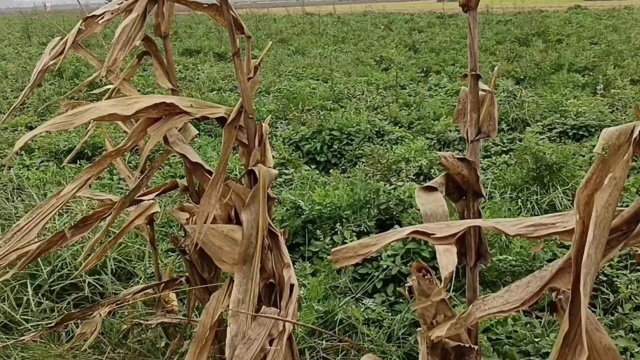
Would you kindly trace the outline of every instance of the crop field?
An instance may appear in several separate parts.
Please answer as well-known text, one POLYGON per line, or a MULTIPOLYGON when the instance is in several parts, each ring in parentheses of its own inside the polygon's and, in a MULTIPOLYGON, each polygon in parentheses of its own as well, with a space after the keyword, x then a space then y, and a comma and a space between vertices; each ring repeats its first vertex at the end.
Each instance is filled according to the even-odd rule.
MULTIPOLYGON (((383 359, 418 359, 415 332, 419 322, 401 292, 409 276, 407 263, 419 259, 436 266, 434 248, 414 240, 402 243, 354 268, 336 271, 328 258, 331 249, 367 235, 422 222, 414 201, 414 189, 441 174, 437 151, 465 152, 465 143, 452 119, 466 65, 466 20, 462 15, 438 13, 280 14, 263 12, 242 14, 245 22, 255 35, 255 56, 270 41, 274 42, 265 61, 255 107, 258 120, 271 116, 271 144, 279 175, 274 187, 279 203, 274 217, 277 227, 288 230, 288 245, 300 284, 300 322, 323 330, 299 326, 295 332, 302 359, 357 359, 367 352, 374 352, 383 359)), ((595 11, 576 6, 565 11, 480 14, 480 71, 486 78, 497 64, 502 71, 497 92, 500 109, 500 138, 483 145, 482 169, 487 195, 482 214, 487 218, 534 216, 572 209, 576 189, 593 160, 592 150, 602 128, 634 121, 633 105, 640 101, 640 10, 628 8, 595 11)), ((60 316, 154 279, 151 252, 141 235, 132 234, 101 263, 86 273, 80 272, 81 243, 47 257, 12 278, 0 280, 0 359, 161 359, 168 346, 161 329, 153 326, 153 303, 127 307, 105 320, 100 334, 90 346, 67 345, 76 328, 48 335, 38 342, 19 344, 10 342, 55 320, 60 316)), ((103 137, 94 136, 69 164, 61 164, 85 133, 81 130, 46 135, 31 142, 0 175, 0 233, 4 233, 28 211, 71 180, 104 151, 103 137)), ((182 95, 222 104, 233 104, 239 100, 227 34, 204 15, 177 15, 172 38, 182 95)), ((39 57, 50 39, 72 29, 80 15, 23 13, 0 17, 0 114, 5 114, 26 84, 39 57)), ((640 359, 640 270, 635 253, 627 250, 599 273, 590 306, 626 359, 640 359)), ((480 339, 486 359, 548 359, 559 327, 548 298, 526 312, 482 323, 480 339)), ((75 56, 53 71, 14 117, 0 124, 0 158, 6 157, 17 139, 60 111, 58 99, 95 71, 75 56)), ((482 292, 494 292, 566 253, 568 245, 552 240, 539 250, 531 241, 488 235, 493 260, 481 273, 482 292)), ((163 213, 157 231, 163 267, 182 274, 184 265, 167 238, 179 225, 163 213)), ((206 162, 215 164, 220 154, 222 131, 213 124, 197 123, 200 135, 192 144, 206 162)), ((87 211, 90 203, 76 200, 44 232, 69 225, 87 211)), ((104 172, 99 190, 122 195, 128 188, 114 168, 104 172)), ((103 58, 116 27, 110 26, 103 34, 86 40, 86 46, 103 58)), ((145 95, 159 92, 149 65, 132 80, 145 95)), ((621 206, 628 206, 640 193, 640 169, 633 167, 621 206)), ((452 304, 456 310, 464 309, 464 270, 454 278, 452 304)), ((159 173, 157 182, 179 176, 183 164, 175 157, 159 173)), ((101 99, 102 82, 77 99, 101 99)), ((237 178, 244 171, 239 158, 231 158, 231 171, 237 178)), ((185 304, 185 294, 177 293, 178 303, 185 304)))

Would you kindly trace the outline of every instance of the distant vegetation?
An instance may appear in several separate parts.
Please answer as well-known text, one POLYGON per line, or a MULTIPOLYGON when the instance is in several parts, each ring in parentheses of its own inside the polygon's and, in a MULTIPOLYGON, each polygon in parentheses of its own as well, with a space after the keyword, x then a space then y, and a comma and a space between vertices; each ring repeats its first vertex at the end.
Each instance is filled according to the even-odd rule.
MULTIPOLYGON (((362 14, 313 16, 246 15, 245 22, 257 34, 255 50, 273 41, 272 50, 267 59, 256 104, 259 119, 272 115, 271 140, 279 174, 276 190, 280 202, 276 216, 278 226, 289 230, 289 248, 296 260, 302 291, 301 320, 373 347, 382 359, 416 359, 414 314, 398 291, 407 281, 409 260, 418 258, 435 266, 433 249, 416 241, 404 243, 352 270, 336 272, 327 260, 330 248, 372 233, 421 222, 413 198, 413 189, 439 175, 436 151, 463 152, 465 145, 452 118, 466 61, 466 19, 457 15, 362 14)), ((579 9, 556 13, 539 12, 481 16, 481 71, 487 75, 497 63, 502 67, 498 93, 500 109, 500 138, 484 145, 482 165, 488 197, 483 210, 486 218, 538 215, 570 209, 574 192, 591 161, 591 149, 601 128, 633 121, 632 107, 640 98, 638 10, 594 11, 579 9)), ((115 294, 135 284, 152 282, 153 274, 148 246, 141 239, 130 239, 88 275, 76 274, 81 245, 32 266, 24 275, 0 283, 0 343, 4 343, 66 312, 115 294)), ((62 186, 103 151, 100 137, 93 138, 69 167, 60 165, 82 136, 80 131, 43 137, 29 145, 11 170, 0 174, 0 231, 4 232, 35 204, 62 186)), ((178 16, 173 37, 179 77, 184 95, 221 103, 235 103, 237 96, 226 34, 201 15, 178 16)), ((75 25, 76 15, 29 16, 0 16, 0 114, 6 111, 23 87, 48 40, 75 25)), ((150 315, 139 308, 106 320, 102 336, 83 353, 63 350, 63 337, 53 335, 45 342, 0 349, 0 359, 99 358, 160 358, 162 331, 121 327, 127 322, 150 315)), ((640 275, 630 252, 622 254, 599 275, 595 291, 599 300, 591 306, 626 357, 633 359, 640 351, 640 275)), ((554 340, 558 322, 544 315, 544 302, 539 309, 483 324, 481 340, 488 359, 546 359, 554 340)), ((58 112, 59 104, 41 107, 69 90, 93 71, 75 57, 53 72, 15 119, 0 126, 0 157, 4 157, 18 137, 58 112)), ((491 235, 489 241, 495 261, 483 270, 481 283, 485 291, 495 291, 561 255, 568 246, 552 242, 539 252, 532 252, 533 243, 491 235)), ((335 354, 336 340, 304 328, 298 328, 300 352, 316 360, 324 352, 335 354)), ((216 162, 220 147, 221 131, 213 125, 204 125, 195 147, 210 164, 216 162)), ((169 228, 176 226, 163 214, 164 226, 158 230, 165 261, 180 268, 179 257, 165 241, 169 228)), ((146 93, 157 92, 149 67, 133 81, 146 93)), ((126 186, 112 168, 105 176, 109 181, 105 190, 121 194, 126 186)), ((634 168, 624 205, 628 205, 640 188, 640 173, 634 168)), ((77 218, 87 204, 80 202, 56 222, 64 225, 77 218)), ((463 279, 458 275, 454 289, 460 297, 452 300, 456 308, 464 308, 463 279)), ((167 178, 179 173, 181 164, 176 158, 163 172, 167 178)), ((105 49, 101 38, 87 42, 92 49, 105 49)), ((362 350, 343 348, 344 360, 362 350)), ((103 39, 112 39, 114 28, 109 28, 103 39)), ((237 176, 242 168, 235 158, 237 176)))

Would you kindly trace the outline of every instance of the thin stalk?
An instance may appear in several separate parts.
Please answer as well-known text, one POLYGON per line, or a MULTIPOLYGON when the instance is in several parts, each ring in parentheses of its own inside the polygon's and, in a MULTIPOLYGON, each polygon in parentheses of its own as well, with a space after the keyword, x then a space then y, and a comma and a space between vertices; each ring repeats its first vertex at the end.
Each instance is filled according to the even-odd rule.
POLYGON ((230 42, 232 53, 232 57, 236 76, 239 86, 244 113, 243 120, 247 136, 247 141, 250 155, 255 147, 255 140, 256 128, 253 105, 248 84, 247 74, 245 70, 246 63, 243 64, 241 53, 238 43, 231 11, 231 6, 228 0, 220 0, 221 7, 225 20, 230 42))
POLYGON ((179 93, 177 81, 177 77, 173 53, 172 43, 171 42, 169 33, 162 36, 163 45, 165 50, 165 56, 169 79, 171 83, 174 87, 171 91, 172 95, 176 96, 180 94, 179 93))
MULTIPOLYGON (((467 157, 475 163, 480 171, 480 157, 482 141, 476 138, 479 131, 479 116, 480 112, 478 58, 478 15, 477 10, 471 10, 467 12, 468 20, 468 65, 469 71, 468 82, 469 93, 467 127, 467 136, 468 140, 467 151, 467 157)), ((482 238, 482 230, 478 227, 473 227, 466 233, 466 302, 469 307, 480 297, 479 272, 477 261, 477 247, 482 238)), ((480 218, 479 203, 480 199, 468 198, 466 206, 466 219, 480 218)), ((472 345, 478 345, 478 324, 476 323, 467 330, 472 345)))

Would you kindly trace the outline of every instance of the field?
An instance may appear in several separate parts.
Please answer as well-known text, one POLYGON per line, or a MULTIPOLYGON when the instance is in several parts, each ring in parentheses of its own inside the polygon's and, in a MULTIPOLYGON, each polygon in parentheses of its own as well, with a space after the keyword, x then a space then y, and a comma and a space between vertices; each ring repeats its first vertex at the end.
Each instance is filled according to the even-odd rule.
MULTIPOLYGON (((435 266, 434 250, 417 242, 404 243, 354 269, 336 272, 326 258, 331 248, 369 234, 421 222, 412 196, 416 185, 425 183, 439 174, 436 151, 464 152, 465 145, 452 118, 466 62, 466 21, 461 15, 436 13, 407 14, 365 13, 316 15, 245 14, 244 19, 255 35, 255 52, 273 40, 255 105, 259 120, 272 115, 272 144, 279 175, 276 190, 279 201, 276 217, 279 227, 289 229, 289 243, 302 289, 300 320, 363 345, 355 348, 338 338, 306 328, 296 330, 304 359, 352 359, 370 350, 384 359, 417 359, 415 316, 398 290, 407 282, 409 260, 419 258, 435 266)), ((484 145, 482 162, 488 198, 482 207, 486 218, 538 215, 569 209, 578 183, 591 163, 591 151, 601 129, 634 120, 632 107, 640 98, 640 75, 638 71, 640 44, 640 9, 595 10, 575 7, 567 11, 480 15, 481 72, 487 74, 500 63, 500 138, 484 145)), ((132 236, 99 266, 85 274, 77 273, 82 244, 54 255, 14 278, 0 282, 0 346, 64 314, 153 279, 150 252, 140 236, 132 236)), ((60 165, 82 136, 80 131, 41 137, 28 146, 10 168, 0 174, 0 229, 3 233, 38 202, 61 187, 102 152, 104 143, 96 135, 69 166, 60 165)), ((101 336, 87 349, 64 347, 73 330, 47 337, 42 342, 0 347, 0 359, 161 359, 167 347, 160 329, 134 323, 154 315, 152 307, 142 305, 126 309, 105 322, 101 336)), ((226 34, 202 15, 177 16, 173 38, 180 85, 184 95, 228 105, 238 101, 226 34)), ((0 16, 0 113, 6 112, 30 77, 31 70, 49 40, 74 26, 77 14, 0 16)), ((623 253, 599 275, 592 308, 627 359, 636 359, 640 351, 640 275, 633 253, 623 253)), ((545 359, 549 354, 558 328, 547 301, 537 307, 512 317, 483 323, 481 338, 486 359, 545 359)), ((75 57, 53 72, 17 116, 0 125, 0 157, 7 155, 18 137, 58 112, 60 103, 49 103, 92 74, 92 69, 75 57)), ((493 235, 489 239, 494 261, 482 271, 483 293, 495 291, 564 253, 568 246, 553 242, 535 252, 532 243, 493 235)), ((201 125, 195 146, 205 160, 214 164, 220 149, 221 131, 212 125, 201 125)), ((180 272, 181 264, 165 237, 176 225, 163 213, 159 237, 165 263, 180 272)), ((126 186, 113 168, 104 175, 101 190, 122 194, 126 186)), ((89 204, 78 201, 52 224, 58 228, 77 218, 89 204)), ((133 81, 145 93, 158 92, 149 67, 133 81)), ((639 194, 640 172, 635 168, 622 205, 627 205, 639 194)), ((99 53, 114 34, 111 27, 102 38, 90 38, 86 45, 99 53)), ((453 288, 459 296, 452 300, 457 309, 464 309, 463 277, 458 274, 453 288)), ((176 158, 162 172, 166 178, 180 172, 181 163, 176 158)), ((101 94, 86 94, 96 100, 101 94)))
MULTIPOLYGON (((338 14, 368 12, 409 12, 413 13, 428 12, 457 13, 460 9, 457 2, 415 1, 382 1, 373 2, 361 1, 353 3, 318 4, 311 1, 291 3, 283 2, 263 8, 257 7, 242 9, 243 13, 294 14, 304 13, 309 14, 328 14, 333 13, 338 14)), ((592 1, 576 0, 489 0, 481 2, 481 9, 486 12, 518 12, 536 10, 565 10, 570 6, 578 5, 592 9, 606 9, 624 7, 637 7, 640 3, 636 0, 596 0, 592 1)))

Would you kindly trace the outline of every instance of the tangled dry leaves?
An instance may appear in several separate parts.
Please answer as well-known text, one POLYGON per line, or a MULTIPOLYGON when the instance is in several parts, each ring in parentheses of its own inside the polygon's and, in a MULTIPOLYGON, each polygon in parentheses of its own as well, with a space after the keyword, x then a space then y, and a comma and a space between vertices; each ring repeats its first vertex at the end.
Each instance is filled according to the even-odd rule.
POLYGON ((603 130, 595 149, 597 157, 577 190, 573 211, 530 218, 481 220, 480 203, 485 197, 480 171, 481 140, 496 138, 498 130, 498 107, 495 95, 498 68, 494 72, 489 85, 483 84, 478 69, 478 0, 460 0, 459 5, 468 18, 468 48, 469 72, 462 78, 470 85, 461 89, 454 119, 467 143, 467 156, 457 156, 450 153, 440 154, 440 162, 446 172, 416 191, 416 201, 425 224, 393 230, 339 247, 332 251, 332 259, 339 267, 353 265, 375 254, 396 241, 407 238, 420 239, 434 245, 442 281, 438 281, 432 271, 422 262, 415 262, 411 268, 416 312, 421 325, 417 335, 421 360, 460 359, 477 359, 482 356, 478 344, 478 323, 485 319, 509 315, 531 306, 547 291, 558 297, 558 317, 562 325, 550 358, 559 360, 622 359, 613 342, 588 307, 597 272, 622 249, 640 246, 640 198, 629 208, 619 210, 618 205, 634 156, 639 153, 640 107, 634 108, 638 122, 603 130), (478 266, 491 261, 484 230, 540 241, 551 236, 571 243, 571 249, 563 257, 493 294, 479 298, 478 266), (457 265, 466 265, 466 297, 468 309, 457 315, 449 305, 446 291, 457 265), (448 201, 452 204, 461 220, 449 221, 448 201))
POLYGON ((93 306, 66 315, 42 330, 26 335, 20 341, 35 339, 48 332, 61 329, 76 321, 83 321, 72 343, 90 343, 100 331, 103 318, 119 308, 150 297, 156 300, 156 319, 149 325, 159 325, 172 343, 170 352, 182 346, 183 338, 171 327, 192 325, 195 305, 198 301, 204 308, 187 351, 186 359, 207 359, 212 355, 223 355, 230 359, 299 359, 292 331, 298 312, 298 286, 283 234, 271 221, 275 199, 270 189, 276 177, 269 141, 269 121, 257 122, 253 109, 253 99, 258 89, 261 65, 269 47, 256 60, 251 57, 251 34, 227 0, 212 5, 190 0, 116 0, 87 15, 64 37, 51 40, 36 66, 28 85, 2 120, 7 120, 42 82, 47 72, 73 54, 80 56, 96 68, 96 72, 63 97, 63 101, 101 79, 111 84, 93 92, 104 94, 102 102, 69 102, 64 104, 62 113, 21 137, 7 160, 13 160, 32 139, 42 134, 87 127, 84 138, 64 162, 71 160, 87 139, 98 134, 104 136, 105 152, 70 183, 29 212, 0 239, 0 270, 6 279, 46 255, 93 235, 85 247, 80 269, 85 271, 97 265, 133 231, 138 231, 148 241, 153 260, 156 283, 139 286, 93 306), (241 99, 235 106, 225 106, 180 96, 170 40, 170 31, 175 3, 208 15, 227 30, 241 99), (169 269, 161 270, 157 242, 155 227, 160 211, 159 197, 175 192, 183 193, 184 203, 169 211, 182 225, 182 233, 172 234, 168 239, 182 256, 187 272, 185 277, 171 278, 169 269), (223 128, 223 144, 220 159, 214 170, 189 145, 197 134, 193 121, 214 121, 223 128), (41 240, 42 229, 76 197, 96 202, 95 209, 67 228, 41 240), (112 19, 123 16, 104 62, 82 45, 83 40, 101 31, 112 19), (140 95, 130 81, 148 56, 159 87, 169 91, 172 95, 140 95), (123 197, 90 189, 104 171, 113 165, 130 188, 123 197), (156 173, 171 156, 178 156, 184 164, 185 184, 179 178, 155 187, 149 186, 156 173), (231 178, 227 172, 229 159, 236 148, 246 169, 242 179, 231 178), (126 139, 115 145, 107 135, 106 129, 123 131, 126 139), (132 170, 122 158, 129 152, 139 154, 137 167, 132 170), (186 286, 187 304, 179 304, 174 291, 186 286), (181 308, 186 309, 187 319, 176 316, 181 308), (146 32, 148 22, 153 22, 153 35, 146 32), (155 156, 152 150, 161 146, 165 149, 155 156), (244 52, 238 45, 244 38, 244 52), (162 40, 162 51, 156 42, 162 40), (134 59, 125 66, 128 57, 134 59))
MULTIPOLYGON (((618 208, 625 182, 635 156, 639 154, 640 121, 603 130, 595 149, 596 159, 577 190, 573 211, 528 218, 506 219, 473 219, 448 221, 447 198, 457 210, 464 209, 460 204, 463 200, 480 195, 482 186, 476 172, 465 170, 463 166, 444 166, 448 173, 416 191, 416 200, 423 216, 424 224, 393 230, 339 247, 332 251, 332 260, 340 267, 352 265, 374 255, 392 243, 405 238, 417 238, 435 246, 443 285, 438 281, 431 270, 420 261, 412 265, 412 283, 415 295, 415 307, 421 326, 418 335, 421 359, 458 359, 479 357, 478 350, 467 338, 467 330, 482 320, 509 315, 532 306, 545 292, 558 293, 561 327, 551 358, 561 360, 588 359, 622 359, 614 343, 588 307, 595 279, 600 269, 623 249, 640 246, 640 198, 628 208, 618 208), (495 293, 478 299, 463 313, 456 315, 448 304, 446 288, 457 265, 465 260, 455 255, 461 240, 473 226, 509 236, 540 241, 554 237, 571 244, 571 250, 561 258, 495 293), (461 175, 465 172, 474 176, 461 175)), ((640 108, 636 107, 636 114, 640 114, 640 108)))

